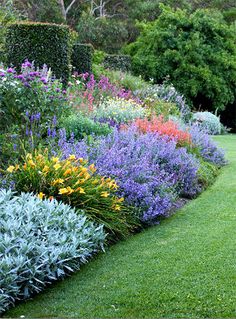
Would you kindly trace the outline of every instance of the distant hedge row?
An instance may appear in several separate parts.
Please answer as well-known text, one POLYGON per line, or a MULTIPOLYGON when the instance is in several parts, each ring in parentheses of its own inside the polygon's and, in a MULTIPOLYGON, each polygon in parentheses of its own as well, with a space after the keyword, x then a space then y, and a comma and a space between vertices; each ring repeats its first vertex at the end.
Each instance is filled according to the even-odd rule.
POLYGON ((69 26, 45 23, 19 22, 10 25, 7 30, 6 47, 6 61, 8 65, 14 65, 17 69, 27 59, 30 61, 34 61, 35 65, 40 67, 44 64, 50 67, 57 78, 61 78, 64 84, 68 82, 71 70, 71 64, 72 62, 73 69, 80 73, 85 72, 91 72, 92 68, 92 55, 93 49, 91 45, 73 45, 73 41, 71 39, 71 32, 69 26))

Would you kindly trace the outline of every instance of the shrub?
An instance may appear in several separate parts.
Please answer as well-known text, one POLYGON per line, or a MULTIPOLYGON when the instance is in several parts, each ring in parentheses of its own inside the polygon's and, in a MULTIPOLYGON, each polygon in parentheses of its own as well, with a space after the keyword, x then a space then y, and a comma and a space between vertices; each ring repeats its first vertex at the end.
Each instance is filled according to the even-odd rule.
POLYGON ((159 85, 149 85, 135 92, 135 95, 140 97, 147 105, 152 110, 158 114, 155 115, 161 115, 162 109, 166 116, 169 108, 169 115, 180 115, 183 120, 187 121, 191 118, 191 114, 189 106, 188 106, 184 97, 178 93, 173 85, 170 85, 166 83, 159 85), (169 104, 162 103, 164 102, 169 104))
POLYGON ((90 118, 89 118, 78 112, 78 113, 70 115, 69 117, 64 118, 61 124, 61 127, 66 129, 67 135, 67 136, 71 136, 72 133, 74 137, 74 138, 78 140, 79 140, 87 136, 92 135, 96 136, 107 135, 111 133, 111 129, 107 124, 99 123, 96 122, 90 118))
POLYGON ((102 226, 98 226, 87 220, 82 211, 76 211, 69 206, 59 203, 55 200, 41 200, 30 194, 23 193, 19 196, 15 196, 13 192, 4 190, 0 190, 0 288, 0 313, 4 311, 17 300, 27 298, 31 295, 40 291, 48 284, 76 270, 90 258, 92 254, 103 248, 103 244, 105 239, 105 234, 102 226))
POLYGON ((13 179, 15 183, 15 189, 20 192, 33 192, 42 198, 54 198, 78 209, 83 209, 85 214, 97 222, 103 224, 113 237, 115 239, 126 237, 133 225, 128 223, 130 209, 125 207, 123 203, 123 197, 119 198, 116 194, 118 187, 115 180, 95 174, 96 170, 93 164, 87 166, 87 161, 82 158, 77 158, 73 155, 68 156, 64 161, 58 158, 49 156, 47 150, 42 154, 35 152, 35 154, 27 154, 24 165, 12 165, 8 167, 7 172, 13 179))
POLYGON ((193 146, 197 147, 197 151, 198 151, 200 156, 206 161, 211 163, 219 167, 224 165, 227 163, 225 159, 224 153, 222 150, 217 147, 216 143, 213 142, 209 135, 202 131, 201 131, 197 125, 193 125, 189 128, 189 132, 191 135, 193 146))
POLYGON ((115 131, 106 137, 100 138, 96 142, 93 147, 86 145, 85 141, 74 143, 70 143, 65 140, 61 139, 59 143, 62 154, 65 156, 73 152, 79 156, 83 156, 96 164, 99 174, 116 179, 119 189, 119 194, 125 198, 126 203, 140 209, 141 219, 145 221, 152 221, 161 216, 166 215, 171 208, 176 198, 177 194, 185 196, 194 196, 200 191, 197 178, 197 173, 199 166, 198 160, 192 155, 187 153, 186 148, 176 148, 176 142, 168 140, 167 136, 161 136, 151 133, 140 135, 134 128, 124 131, 113 130, 115 131))
POLYGON ((11 24, 8 28, 6 43, 7 59, 8 64, 11 64, 19 68, 22 63, 27 59, 35 62, 35 65, 41 67, 46 64, 51 68, 54 75, 59 79, 61 78, 65 85, 68 81, 70 73, 70 67, 69 69, 71 52, 70 41, 70 32, 68 27, 63 25, 50 24, 46 23, 38 23, 23 22, 11 24))
POLYGON ((73 70, 77 72, 78 72, 78 74, 89 72, 90 74, 92 71, 92 65, 93 53, 93 49, 92 45, 88 44, 80 44, 76 43, 73 47, 72 54, 72 62, 73 70))
POLYGON ((179 130, 178 125, 171 120, 165 121, 163 117, 159 116, 160 117, 154 117, 150 120, 146 119, 138 119, 134 121, 134 124, 140 132, 145 133, 151 132, 154 133, 158 133, 159 135, 163 135, 167 136, 171 139, 169 140, 174 140, 176 141, 178 146, 187 146, 191 144, 191 137, 189 133, 185 131, 179 130))
POLYGON ((112 120, 116 123, 120 124, 122 123, 126 123, 137 118, 141 118, 145 117, 147 113, 145 108, 135 102, 136 101, 121 99, 123 98, 118 98, 114 99, 110 98, 111 99, 107 99, 103 102, 96 108, 94 110, 92 114, 96 119, 101 120, 101 119, 109 121, 112 120))
POLYGON ((217 176, 219 172, 219 169, 213 164, 200 159, 200 167, 198 171, 198 178, 199 182, 201 185, 202 189, 206 189, 207 188, 214 183, 215 179, 217 176))
POLYGON ((103 62, 106 55, 107 54, 103 51, 99 50, 94 50, 93 59, 93 63, 96 65, 102 64, 102 62, 103 62))
POLYGON ((0 69, 0 109, 1 113, 0 125, 0 129, 3 130, 12 125, 22 125, 26 120, 26 115, 38 115, 44 123, 45 123, 54 116, 60 117, 62 113, 66 112, 67 108, 65 103, 66 99, 65 97, 66 91, 63 90, 62 84, 60 81, 52 79, 51 73, 46 66, 39 70, 34 68, 33 64, 26 60, 22 65, 21 72, 17 74, 14 68, 0 69))
POLYGON ((209 112, 198 112, 193 114, 193 121, 197 123, 200 128, 206 131, 206 133, 213 135, 220 134, 221 132, 221 124, 219 118, 215 115, 209 112))
POLYGON ((199 9, 192 13, 179 9, 175 10, 168 7, 162 6, 162 12, 158 19, 154 22, 143 24, 143 30, 135 43, 131 44, 127 51, 132 57, 132 65, 135 73, 144 75, 146 79, 153 78, 156 83, 161 83, 168 77, 171 82, 176 88, 180 92, 197 108, 201 105, 205 109, 214 110, 218 109, 223 110, 227 104, 233 103, 236 97, 235 85, 236 67, 235 29, 233 25, 228 25, 224 19, 220 12, 204 9, 199 9))
POLYGON ((103 63, 105 68, 111 69, 114 70, 119 70, 125 72, 130 71, 131 69, 131 60, 130 56, 126 55, 106 55, 103 63))

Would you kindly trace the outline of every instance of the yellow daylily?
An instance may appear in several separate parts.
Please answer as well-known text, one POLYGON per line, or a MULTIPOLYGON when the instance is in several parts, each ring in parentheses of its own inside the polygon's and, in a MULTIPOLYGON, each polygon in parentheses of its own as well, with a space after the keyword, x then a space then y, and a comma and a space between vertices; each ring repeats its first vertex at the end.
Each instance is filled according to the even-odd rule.
POLYGON ((53 163, 58 163, 59 162, 59 158, 57 157, 52 157, 51 159, 53 163))
POLYGON ((110 194, 108 192, 104 191, 102 192, 101 193, 101 197, 103 197, 107 198, 110 194))
POLYGON ((12 173, 14 171, 15 167, 12 165, 7 168, 7 172, 12 173))
POLYGON ((71 174, 72 171, 69 167, 64 173, 63 175, 66 176, 70 174, 71 174))
POLYGON ((38 195, 39 200, 40 199, 43 199, 45 195, 43 192, 40 192, 38 195))
POLYGON ((75 155, 71 155, 67 158, 70 160, 76 160, 76 156, 75 155))
POLYGON ((62 188, 60 189, 59 190, 59 194, 62 195, 69 193, 68 192, 67 188, 62 188))
POLYGON ((42 172, 47 173, 49 171, 49 167, 46 165, 45 165, 42 171, 42 172))
POLYGON ((56 171, 60 168, 61 168, 61 165, 57 163, 53 166, 56 171))
POLYGON ((64 180, 64 179, 59 178, 57 179, 52 181, 52 185, 54 186, 58 184, 63 184, 64 180))

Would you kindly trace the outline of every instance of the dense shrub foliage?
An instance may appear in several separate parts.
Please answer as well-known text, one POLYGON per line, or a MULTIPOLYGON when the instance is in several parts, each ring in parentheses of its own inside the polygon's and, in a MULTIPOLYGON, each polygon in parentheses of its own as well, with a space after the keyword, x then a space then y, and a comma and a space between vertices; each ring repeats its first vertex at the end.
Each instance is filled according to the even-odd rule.
POLYGON ((91 73, 92 71, 93 49, 92 45, 88 44, 78 44, 78 43, 73 46, 71 59, 73 70, 77 72, 79 74, 88 72, 91 73))
POLYGON ((106 55, 103 62, 104 67, 107 68, 114 70, 119 70, 125 72, 130 71, 131 69, 131 60, 130 56, 126 55, 106 55))
POLYGON ((65 129, 67 133, 68 137, 72 135, 73 135, 75 139, 79 140, 86 137, 87 136, 91 135, 96 136, 107 135, 111 133, 111 129, 108 124, 104 123, 97 122, 90 118, 83 115, 82 113, 77 112, 69 116, 64 118, 61 123, 61 127, 65 129))
POLYGON ((211 135, 216 135, 221 133, 221 128, 222 126, 218 117, 215 115, 209 112, 197 112, 193 114, 193 121, 196 122, 201 129, 207 131, 205 132, 211 135))
POLYGON ((154 22, 143 25, 143 30, 135 43, 131 44, 128 50, 132 57, 133 68, 136 73, 144 75, 148 79, 152 77, 157 84, 165 80, 167 76, 179 92, 185 95, 189 102, 192 102, 196 107, 201 104, 203 108, 212 110, 219 109, 223 110, 227 104, 231 103, 235 100, 236 94, 235 80, 236 76, 236 50, 235 43, 236 37, 234 27, 227 24, 220 13, 202 9, 198 10, 191 14, 185 11, 179 9, 175 11, 167 7, 162 7, 162 12, 158 19, 154 22))
POLYGON ((41 200, 30 194, 23 193, 19 196, 15 196, 11 191, 0 190, 0 302, 0 313, 5 310, 17 300, 26 298, 35 293, 39 292, 48 284, 66 275, 66 274, 79 269, 81 265, 85 263, 92 254, 103 248, 105 238, 105 234, 102 226, 98 226, 87 220, 82 211, 76 211, 68 206, 53 200, 41 200))
POLYGON ((52 69, 53 74, 59 79, 61 78, 65 84, 68 82, 70 71, 70 59, 71 51, 70 32, 68 27, 63 25, 50 24, 46 23, 38 23, 23 22, 11 24, 8 28, 6 43, 7 57, 7 63, 15 66, 19 68, 23 62, 27 59, 35 62, 35 65, 41 67, 45 64, 52 69))

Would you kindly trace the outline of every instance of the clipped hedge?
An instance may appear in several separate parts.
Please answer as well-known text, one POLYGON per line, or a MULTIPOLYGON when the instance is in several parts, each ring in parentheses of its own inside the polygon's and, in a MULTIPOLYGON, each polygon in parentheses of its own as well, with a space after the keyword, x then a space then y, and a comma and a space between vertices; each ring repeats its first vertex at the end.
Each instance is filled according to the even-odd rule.
POLYGON ((88 72, 91 73, 92 71, 92 64, 93 52, 94 50, 92 45, 90 44, 80 44, 78 43, 73 46, 72 55, 72 64, 74 71, 78 72, 79 74, 88 72))
POLYGON ((126 72, 131 70, 131 59, 129 55, 108 55, 104 58, 104 62, 103 63, 105 68, 108 68, 114 70, 120 70, 124 72, 126 72))
POLYGON ((35 65, 40 67, 45 64, 52 69, 53 73, 57 78, 61 78, 64 84, 68 82, 70 71, 71 42, 70 39, 70 31, 69 27, 62 25, 43 23, 19 22, 10 25, 7 30, 6 47, 7 63, 16 66, 18 69, 22 63, 27 59, 35 62, 35 65))

